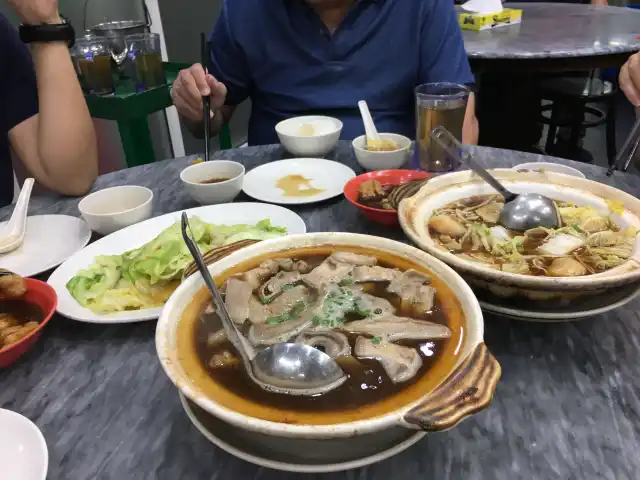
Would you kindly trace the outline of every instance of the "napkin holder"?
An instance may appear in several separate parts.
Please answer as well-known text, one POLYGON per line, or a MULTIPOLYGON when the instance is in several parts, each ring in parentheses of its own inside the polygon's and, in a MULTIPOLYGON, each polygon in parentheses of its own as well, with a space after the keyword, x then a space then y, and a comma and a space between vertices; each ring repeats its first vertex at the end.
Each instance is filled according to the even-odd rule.
POLYGON ((459 18, 459 26, 463 29, 478 31, 482 31, 521 23, 522 13, 522 9, 516 9, 505 8, 501 12, 495 13, 478 13, 468 12, 460 13, 459 18))

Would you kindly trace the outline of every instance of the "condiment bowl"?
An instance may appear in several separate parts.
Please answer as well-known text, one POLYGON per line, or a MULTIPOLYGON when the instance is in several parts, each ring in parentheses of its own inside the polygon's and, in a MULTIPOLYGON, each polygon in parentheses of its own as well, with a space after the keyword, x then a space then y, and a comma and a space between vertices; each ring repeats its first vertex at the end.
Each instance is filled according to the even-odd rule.
POLYGON ((9 480, 46 480, 48 468, 48 451, 46 442, 41 432, 33 422, 20 414, 6 409, 0 409, 0 465, 2 465, 2 478, 9 480))
POLYGON ((366 149, 366 136, 360 136, 353 140, 352 145, 358 163, 365 169, 369 171, 394 169, 398 169, 404 166, 408 163, 410 156, 409 149, 411 145, 411 140, 404 136, 398 134, 386 133, 379 133, 381 140, 391 140, 399 147, 397 150, 389 151, 370 151, 366 149))
POLYGON ((183 357, 178 346, 184 336, 192 333, 189 328, 180 329, 181 322, 193 312, 192 301, 206 297, 202 277, 198 272, 184 280, 165 305, 156 328, 156 347, 160 362, 169 378, 185 396, 209 413, 239 428, 271 436, 312 439, 339 439, 371 434, 372 441, 381 440, 399 428, 421 429, 430 432, 441 431, 453 427, 464 418, 487 407, 491 400, 500 376, 500 367, 483 342, 483 319, 479 304, 469 286, 448 266, 428 254, 406 244, 378 237, 348 233, 329 232, 288 236, 245 246, 209 266, 210 273, 217 279, 250 263, 298 249, 339 248, 362 249, 383 256, 392 256, 405 264, 428 271, 446 290, 438 300, 445 302, 443 309, 458 311, 450 324, 452 335, 442 352, 439 360, 431 366, 429 372, 394 396, 354 410, 347 407, 317 414, 291 412, 284 402, 281 407, 256 403, 234 393, 208 375, 202 364, 183 357))
POLYGON ((234 200, 242 189, 245 173, 245 167, 241 164, 236 162, 224 160, 215 160, 207 162, 199 163, 188 167, 181 172, 180 178, 184 187, 191 198, 200 204, 205 205, 210 205, 230 202, 234 200), (213 180, 219 180, 226 179, 212 183, 204 183, 213 180))
POLYGON ((41 335, 44 328, 50 320, 56 309, 57 303, 57 296, 55 290, 45 282, 29 278, 24 278, 27 288, 27 293, 20 299, 14 301, 24 301, 38 306, 42 312, 43 318, 38 327, 26 336, 21 339, 17 342, 0 349, 0 367, 7 367, 16 361, 30 349, 34 345, 41 335))
MULTIPOLYGON (((435 210, 452 202, 475 196, 494 194, 492 188, 471 171, 461 171, 436 177, 429 181, 416 195, 401 202, 399 210, 400 223, 407 236, 419 247, 451 266, 473 286, 502 297, 523 297, 529 300, 547 301, 553 299, 570 300, 580 296, 603 294, 612 289, 640 282, 640 238, 636 237, 632 255, 627 261, 616 267, 597 274, 568 277, 556 277, 525 275, 507 272, 457 256, 437 244, 431 237, 427 223, 435 210)), ((633 227, 640 230, 640 200, 626 193, 609 186, 583 178, 550 172, 521 172, 510 169, 497 169, 490 172, 509 190, 516 193, 540 193, 553 199, 574 203, 579 206, 590 206, 600 211, 609 212, 615 223, 622 228, 633 227), (615 201, 624 206, 621 214, 611 212, 607 201, 615 201)))
POLYGON ((572 167, 561 164, 549 162, 531 162, 517 165, 513 167, 513 170, 520 171, 530 171, 542 174, 549 173, 547 172, 559 173, 567 175, 574 176, 581 178, 586 178, 586 176, 580 171, 572 167))
POLYGON ((322 157, 332 151, 337 145, 344 124, 339 120, 335 118, 326 116, 300 116, 281 121, 276 125, 275 129, 282 145, 288 152, 296 156, 303 157, 322 157))
POLYGON ((369 207, 358 202, 358 191, 361 184, 366 181, 371 180, 377 180, 383 185, 399 185, 415 179, 429 178, 430 174, 423 172, 411 170, 396 170, 383 170, 362 174, 352 179, 345 185, 344 194, 348 201, 357 207, 363 215, 373 221, 384 225, 393 226, 399 224, 397 210, 388 210, 369 207))
POLYGON ((82 216, 92 230, 102 235, 107 235, 128 226, 150 218, 153 210, 153 193, 150 189, 140 186, 124 185, 100 190, 87 196, 81 200, 78 206, 82 216))

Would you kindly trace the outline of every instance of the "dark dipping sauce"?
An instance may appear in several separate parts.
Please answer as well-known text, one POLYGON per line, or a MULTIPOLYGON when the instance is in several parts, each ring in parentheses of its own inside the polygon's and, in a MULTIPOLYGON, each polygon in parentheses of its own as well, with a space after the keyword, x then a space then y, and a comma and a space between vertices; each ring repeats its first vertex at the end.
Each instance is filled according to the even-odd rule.
POLYGON ((224 182, 232 179, 229 177, 220 177, 218 178, 214 178, 208 179, 200 182, 198 183, 205 184, 212 184, 224 182))
MULTIPOLYGON (((349 378, 342 386, 325 394, 312 397, 292 396, 267 392, 251 381, 246 374, 241 362, 225 367, 210 367, 209 362, 213 355, 228 351, 240 357, 227 340, 209 347, 207 337, 216 330, 203 321, 204 310, 209 303, 209 295, 202 290, 193 303, 199 302, 196 320, 191 319, 190 340, 198 365, 214 383, 231 393, 240 401, 228 406, 234 410, 253 416, 283 423, 325 424, 367 418, 394 410, 409 402, 417 400, 443 380, 426 374, 438 364, 437 370, 442 371, 455 362, 454 350, 461 341, 461 309, 456 298, 444 284, 428 272, 402 259, 398 262, 390 261, 394 257, 367 250, 340 246, 338 251, 347 251, 363 255, 377 256, 379 266, 404 270, 412 268, 432 276, 432 285, 436 290, 435 304, 431 312, 420 320, 447 325, 452 331, 452 337, 442 340, 410 340, 394 341, 395 344, 415 348, 421 356, 422 365, 414 377, 405 382, 393 383, 378 360, 352 357, 338 357, 337 361, 349 378), (248 411, 239 405, 245 401, 249 404, 248 411), (250 405, 261 406, 254 411, 250 405)), ((224 274, 216 279, 219 286, 231 275, 251 269, 270 258, 288 258, 304 260, 313 268, 323 262, 335 249, 308 248, 266 256, 224 274), (303 255, 306 250, 314 254, 303 255)), ((417 318, 409 312, 402 310, 399 296, 386 291, 388 283, 373 283, 367 283, 366 293, 386 299, 397 309, 394 315, 417 318)), ((371 339, 371 335, 353 334, 334 329, 346 335, 352 348, 352 356, 356 340, 360 335, 371 339)), ((186 363, 181 360, 185 370, 191 373, 189 365, 193 365, 193 358, 186 363)), ((345 323, 363 317, 347 315, 345 323)), ((241 328, 244 334, 251 325, 248 320, 241 328)), ((194 382, 199 384, 198 375, 191 375, 194 382)), ((177 342, 179 353, 181 340, 177 342)))

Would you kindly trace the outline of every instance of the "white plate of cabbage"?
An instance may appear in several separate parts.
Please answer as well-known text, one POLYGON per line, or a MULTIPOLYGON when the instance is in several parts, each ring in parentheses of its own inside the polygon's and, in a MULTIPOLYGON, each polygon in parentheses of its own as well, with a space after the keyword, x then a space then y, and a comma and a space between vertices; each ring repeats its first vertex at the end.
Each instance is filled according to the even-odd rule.
MULTIPOLYGON (((165 302, 179 284, 183 272, 192 260, 181 235, 179 223, 181 212, 175 212, 147 220, 114 233, 89 245, 64 262, 50 277, 48 283, 55 289, 58 296, 58 313, 78 321, 93 323, 126 323, 154 319, 158 317, 165 302)), ((235 203, 200 207, 186 210, 197 242, 203 253, 217 247, 248 239, 264 240, 290 234, 306 233, 305 223, 298 215, 283 207, 258 203, 235 203)))

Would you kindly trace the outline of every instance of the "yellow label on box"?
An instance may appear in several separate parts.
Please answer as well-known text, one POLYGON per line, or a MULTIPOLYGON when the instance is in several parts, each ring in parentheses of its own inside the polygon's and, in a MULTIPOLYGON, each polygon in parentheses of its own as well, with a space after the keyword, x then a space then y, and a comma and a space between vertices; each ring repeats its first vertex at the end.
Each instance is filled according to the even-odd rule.
POLYGON ((484 30, 521 23, 522 14, 522 10, 518 9, 505 9, 501 12, 492 14, 462 13, 459 16, 459 24, 462 29, 466 29, 478 31, 484 30))

